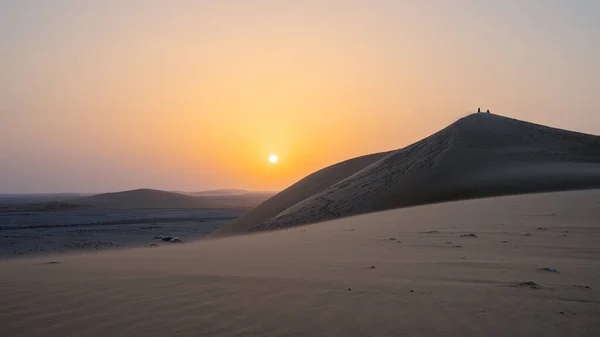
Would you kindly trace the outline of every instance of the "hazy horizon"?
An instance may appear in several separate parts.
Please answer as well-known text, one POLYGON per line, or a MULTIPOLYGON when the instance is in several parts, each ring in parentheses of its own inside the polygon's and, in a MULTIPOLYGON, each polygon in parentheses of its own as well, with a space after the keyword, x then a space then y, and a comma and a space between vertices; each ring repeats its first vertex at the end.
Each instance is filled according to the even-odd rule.
POLYGON ((400 148, 428 136, 480 107, 505 116, 574 131, 598 135, 600 128, 600 42, 600 1, 528 1, 305 1, 292 3, 277 1, 64 1, 48 2, 0 0, 0 176, 0 194, 25 193, 99 193, 145 188, 173 191, 197 191, 217 189, 280 190, 314 171, 352 157, 400 148), (270 154, 279 155, 276 165, 267 160, 270 154))
MULTIPOLYGON (((35 192, 15 193, 0 193, 0 196, 22 195, 26 196, 27 195, 92 195, 110 193, 127 192, 131 191, 144 190, 156 190, 151 188, 141 187, 132 189, 124 190, 118 190, 103 192, 87 192, 83 191, 61 192, 45 192, 39 193, 35 192)), ((202 193, 207 192, 220 191, 237 190, 235 189, 210 189, 208 190, 158 190, 156 191, 160 191, 176 193, 187 194, 202 193)), ((242 191, 252 193, 278 193, 280 190, 239 190, 242 191)))

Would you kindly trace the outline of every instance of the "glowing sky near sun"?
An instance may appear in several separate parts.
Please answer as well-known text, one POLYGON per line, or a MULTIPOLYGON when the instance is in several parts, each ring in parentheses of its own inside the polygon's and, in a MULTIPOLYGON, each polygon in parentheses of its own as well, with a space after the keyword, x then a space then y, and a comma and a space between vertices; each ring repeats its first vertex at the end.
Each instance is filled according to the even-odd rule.
POLYGON ((588 133, 600 133, 600 63, 600 1, 356 1, 147 1, 93 0, 35 1, 5 0, 0 4, 0 192, 101 192, 145 187, 172 190, 198 190, 215 188, 282 189, 311 172, 350 157, 403 147, 440 129, 479 106, 509 116, 588 133), (276 166, 266 160, 271 153, 280 156, 276 166))

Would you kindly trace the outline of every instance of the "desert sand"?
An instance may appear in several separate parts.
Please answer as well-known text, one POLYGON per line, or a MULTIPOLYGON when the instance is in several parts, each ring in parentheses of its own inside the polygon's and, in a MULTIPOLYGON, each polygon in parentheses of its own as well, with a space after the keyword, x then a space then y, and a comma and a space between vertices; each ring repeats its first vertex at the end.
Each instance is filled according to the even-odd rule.
POLYGON ((0 262, 0 335, 7 336, 445 336, 600 336, 600 189, 491 198, 426 205, 355 216, 301 227, 158 248, 145 248, 72 256, 49 257, 0 262))
POLYGON ((514 194, 592 188, 600 188, 600 137, 547 127, 492 114, 479 113, 464 117, 446 128, 412 145, 395 151, 357 158, 319 171, 300 181, 216 232, 213 236, 219 236, 284 228, 365 213, 435 202, 514 194), (359 165, 345 165, 357 161, 359 165), (328 178, 319 181, 320 175, 328 178))

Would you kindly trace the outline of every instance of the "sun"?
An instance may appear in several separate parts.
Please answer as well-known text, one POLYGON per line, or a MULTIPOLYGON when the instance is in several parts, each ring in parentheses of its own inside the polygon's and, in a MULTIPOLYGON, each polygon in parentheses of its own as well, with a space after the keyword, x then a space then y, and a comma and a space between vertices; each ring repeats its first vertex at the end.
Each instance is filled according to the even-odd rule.
POLYGON ((268 159, 270 163, 274 163, 273 164, 277 162, 278 160, 278 156, 274 154, 271 154, 268 159))

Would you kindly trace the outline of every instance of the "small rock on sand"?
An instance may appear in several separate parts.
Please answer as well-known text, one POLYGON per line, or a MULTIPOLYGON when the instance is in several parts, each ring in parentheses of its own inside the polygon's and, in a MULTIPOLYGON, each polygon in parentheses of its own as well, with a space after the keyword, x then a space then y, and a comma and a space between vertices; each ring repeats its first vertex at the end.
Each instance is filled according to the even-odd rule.
POLYGON ((46 265, 50 265, 59 264, 61 263, 57 260, 53 260, 49 261, 40 263, 38 264, 46 265))
POLYGON ((529 287, 533 289, 541 289, 541 286, 535 282, 533 281, 527 281, 519 283, 518 282, 517 286, 522 287, 529 287))
POLYGON ((558 273, 558 270, 556 268, 552 267, 545 267, 543 268, 539 268, 538 270, 542 271, 553 272, 558 273))
POLYGON ((463 237, 467 237, 475 238, 479 237, 475 234, 473 233, 469 233, 467 234, 462 234, 459 236, 463 237))

